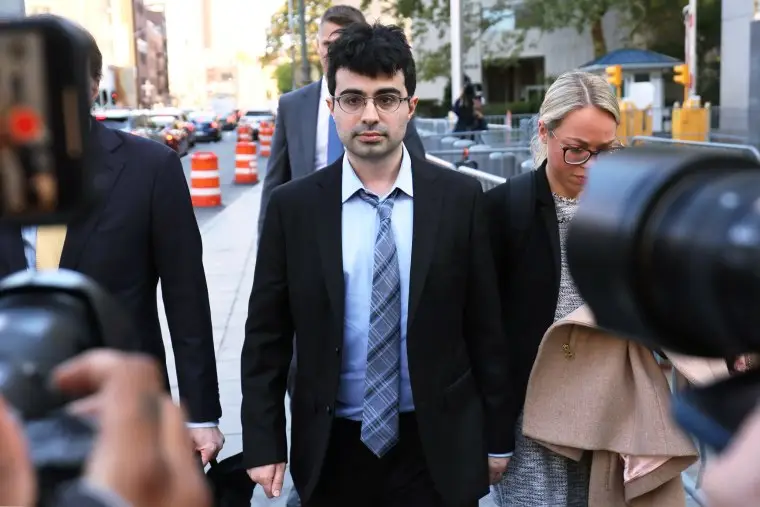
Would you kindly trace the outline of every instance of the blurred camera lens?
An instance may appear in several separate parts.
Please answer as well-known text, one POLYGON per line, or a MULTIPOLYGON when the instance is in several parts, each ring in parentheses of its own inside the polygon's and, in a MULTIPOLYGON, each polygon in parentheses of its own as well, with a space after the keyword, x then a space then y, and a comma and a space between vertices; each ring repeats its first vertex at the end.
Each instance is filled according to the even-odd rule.
POLYGON ((632 148, 600 159, 593 167, 568 239, 568 258, 571 271, 581 294, 593 310, 599 325, 624 333, 652 347, 711 357, 726 357, 760 349, 760 337, 756 330, 760 324, 760 224, 760 164, 755 160, 725 151, 664 148, 632 148))

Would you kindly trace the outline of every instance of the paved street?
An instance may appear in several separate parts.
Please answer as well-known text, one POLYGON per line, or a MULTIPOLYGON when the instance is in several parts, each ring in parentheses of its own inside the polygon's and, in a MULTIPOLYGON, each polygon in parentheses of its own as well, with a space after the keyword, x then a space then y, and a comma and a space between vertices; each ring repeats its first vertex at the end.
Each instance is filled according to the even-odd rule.
MULTIPOLYGON (((223 156, 231 157, 235 146, 230 140, 210 146, 220 155, 220 169, 225 177, 222 189, 226 206, 217 210, 199 210, 198 216, 204 243, 204 262, 210 295, 223 416, 220 425, 226 437, 226 443, 221 455, 221 459, 239 452, 242 447, 240 417, 240 356, 243 340, 248 298, 253 279, 257 239, 257 222, 262 184, 239 188, 232 185, 232 169, 225 169, 222 165, 223 156)), ((266 500, 260 488, 256 488, 252 505, 259 507, 284 507, 292 482, 287 475, 283 497, 273 500, 266 500)), ((162 305, 159 294, 160 313, 167 350, 171 349, 162 305)), ((174 389, 176 385, 173 356, 168 353, 168 365, 174 389)), ((480 507, 495 507, 494 503, 487 497, 480 502, 480 507)), ((690 501, 686 507, 698 507, 697 503, 690 501)), ((357 507, 362 503, 358 498, 357 507)))
MULTIPOLYGON (((217 143, 197 143, 188 155, 182 157, 182 162, 189 185, 190 179, 191 154, 195 152, 207 151, 215 153, 218 157, 223 205, 217 208, 196 208, 196 216, 200 226, 235 202, 250 186, 235 185, 234 179, 236 135, 235 131, 223 132, 223 140, 217 143)), ((260 169, 260 178, 263 179, 264 169, 263 165, 260 169)))

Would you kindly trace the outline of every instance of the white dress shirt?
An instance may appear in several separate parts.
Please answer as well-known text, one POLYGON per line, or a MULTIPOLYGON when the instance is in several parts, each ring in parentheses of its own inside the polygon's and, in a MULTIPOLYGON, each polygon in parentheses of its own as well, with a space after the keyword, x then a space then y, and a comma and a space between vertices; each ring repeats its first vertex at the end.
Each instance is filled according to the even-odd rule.
POLYGON ((329 123, 330 111, 326 101, 330 96, 326 79, 323 75, 321 82, 321 89, 318 110, 318 114, 316 130, 315 158, 314 163, 314 171, 327 166, 329 130, 329 123))

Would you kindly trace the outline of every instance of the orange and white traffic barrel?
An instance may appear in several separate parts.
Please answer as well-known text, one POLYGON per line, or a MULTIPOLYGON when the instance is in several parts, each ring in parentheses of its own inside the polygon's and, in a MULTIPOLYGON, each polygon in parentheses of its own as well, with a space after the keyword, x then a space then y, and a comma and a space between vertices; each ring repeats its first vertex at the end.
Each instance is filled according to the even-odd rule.
POLYGON ((271 147, 273 132, 274 128, 267 126, 260 129, 259 133, 260 153, 263 158, 269 158, 271 155, 271 147))
POLYGON ((257 147, 255 143, 251 142, 240 142, 236 144, 235 167, 235 184, 254 184, 258 183, 258 174, 257 147))
POLYGON ((240 125, 237 129, 237 142, 249 142, 253 141, 253 130, 251 126, 247 125, 240 125))
POLYGON ((191 155, 191 178, 190 193, 193 207, 214 207, 221 206, 222 202, 220 183, 220 175, 218 165, 218 159, 217 155, 211 152, 196 152, 191 155))

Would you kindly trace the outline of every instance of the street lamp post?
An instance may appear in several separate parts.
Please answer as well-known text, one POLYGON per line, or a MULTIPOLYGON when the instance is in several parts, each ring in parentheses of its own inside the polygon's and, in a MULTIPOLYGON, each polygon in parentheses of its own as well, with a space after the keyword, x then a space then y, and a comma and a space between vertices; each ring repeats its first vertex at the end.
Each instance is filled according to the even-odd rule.
POLYGON ((305 85, 310 82, 310 65, 308 60, 305 13, 305 0, 299 0, 299 16, 301 43, 301 60, 303 77, 302 75, 302 84, 305 85))
POLYGON ((293 0, 288 0, 288 22, 290 38, 291 43, 289 48, 291 61, 291 73, 292 81, 291 86, 293 91, 297 88, 296 65, 296 47, 295 42, 296 38, 295 19, 294 13, 293 0))
POLYGON ((451 100, 452 105, 461 94, 463 76, 462 67, 462 31, 461 0, 450 0, 450 22, 451 28, 450 32, 451 60, 451 81, 452 85, 451 90, 452 95, 451 100))

